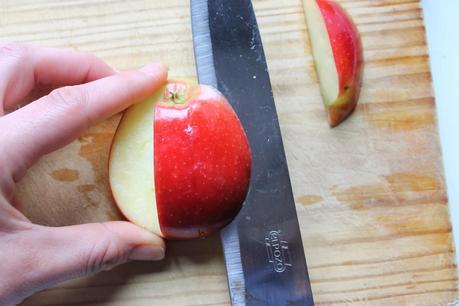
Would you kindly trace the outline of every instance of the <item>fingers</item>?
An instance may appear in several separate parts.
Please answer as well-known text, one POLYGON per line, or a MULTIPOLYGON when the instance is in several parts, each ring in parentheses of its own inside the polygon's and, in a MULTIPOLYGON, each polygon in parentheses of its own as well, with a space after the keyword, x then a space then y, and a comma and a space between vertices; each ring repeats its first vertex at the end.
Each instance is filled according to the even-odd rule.
MULTIPOLYGON (((163 240, 157 236, 129 222, 115 221, 116 222, 98 223, 54 228, 34 225, 33 229, 19 233, 17 238, 3 249, 5 253, 11 253, 4 263, 5 269, 17 269, 17 271, 9 271, 13 274, 22 271, 20 282, 11 286, 21 293, 15 295, 17 302, 38 290, 46 288, 63 281, 92 274, 99 271, 108 270, 120 264, 133 260, 161 260, 165 253, 165 245, 163 240)), ((0 271, 0 275, 5 272, 8 276, 7 271, 0 271)))
POLYGON ((69 50, 46 48, 29 45, 22 45, 11 43, 0 44, 0 116, 4 111, 12 108, 29 94, 35 85, 72 85, 84 83, 105 77, 115 73, 109 66, 99 59, 92 55, 69 50))
POLYGON ((131 223, 122 221, 113 221, 115 222, 98 223, 70 226, 58 228, 46 227, 42 228, 39 232, 46 241, 46 258, 42 259, 54 267, 48 272, 44 272, 50 277, 47 279, 61 279, 68 275, 74 277, 78 277, 113 268, 115 266, 133 260, 159 260, 163 259, 165 252, 165 245, 163 240, 154 234, 131 223))
POLYGON ((14 168, 13 172, 16 180, 22 175, 28 166, 41 156, 65 145, 73 140, 86 129, 133 104, 148 98, 152 93, 166 82, 167 76, 167 69, 162 64, 151 64, 139 70, 122 73, 85 84, 68 87, 63 87, 55 90, 50 94, 18 110, 3 117, 0 123, 0 138, 3 130, 8 132, 4 149, 14 168))

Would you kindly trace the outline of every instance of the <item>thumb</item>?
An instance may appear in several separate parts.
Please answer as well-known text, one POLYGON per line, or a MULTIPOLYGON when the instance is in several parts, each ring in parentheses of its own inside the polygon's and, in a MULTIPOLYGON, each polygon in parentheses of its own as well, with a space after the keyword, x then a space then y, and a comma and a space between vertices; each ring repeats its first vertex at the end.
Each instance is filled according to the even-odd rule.
POLYGON ((128 222, 114 221, 115 222, 97 223, 53 228, 41 226, 37 229, 33 230, 27 233, 34 236, 27 245, 32 259, 32 274, 28 284, 37 289, 48 287, 58 282, 91 274, 104 270, 108 270, 118 265, 131 260, 161 260, 165 253, 165 244, 161 238, 148 231, 128 222))

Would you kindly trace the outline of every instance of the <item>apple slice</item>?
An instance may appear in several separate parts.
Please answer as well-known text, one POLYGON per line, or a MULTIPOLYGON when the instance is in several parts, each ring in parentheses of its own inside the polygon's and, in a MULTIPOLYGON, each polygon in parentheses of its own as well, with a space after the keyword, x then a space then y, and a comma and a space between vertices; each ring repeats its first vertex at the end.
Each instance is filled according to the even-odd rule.
POLYGON ((251 165, 250 148, 244 131, 235 113, 223 95, 212 87, 188 83, 181 81, 171 81, 145 102, 130 107, 123 116, 113 140, 109 168, 110 184, 115 201, 124 215, 133 222, 166 238, 191 238, 204 237, 230 222, 240 210, 248 190, 251 165))
POLYGON ((333 1, 327 0, 304 0, 305 12, 316 69, 318 76, 323 100, 328 113, 328 122, 331 127, 335 127, 350 115, 356 107, 360 92, 362 69, 362 49, 359 33, 352 20, 340 5, 333 1))
POLYGON ((157 92, 153 97, 141 103, 132 106, 126 110, 119 124, 112 143, 109 162, 109 180, 112 193, 117 204, 122 213, 132 222, 145 228, 157 234, 161 233, 158 221, 154 184, 153 157, 153 130, 154 112, 156 103, 161 97, 161 92, 157 92))

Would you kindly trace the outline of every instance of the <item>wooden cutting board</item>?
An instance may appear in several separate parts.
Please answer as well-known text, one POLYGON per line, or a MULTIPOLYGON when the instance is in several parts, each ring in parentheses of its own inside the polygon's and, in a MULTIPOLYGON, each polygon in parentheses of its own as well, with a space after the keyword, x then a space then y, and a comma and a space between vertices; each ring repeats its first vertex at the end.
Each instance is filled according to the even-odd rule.
MULTIPOLYGON (((346 122, 334 129, 328 128, 315 74, 301 0, 259 0, 254 2, 267 57, 288 161, 316 305, 446 305, 456 300, 458 283, 436 120, 435 109, 421 7, 417 0, 339 0, 353 17, 361 33, 364 48, 365 68, 362 93, 358 108, 346 122)), ((54 47, 67 47, 96 54, 120 70, 139 67, 151 61, 160 60, 170 65, 170 76, 192 78, 195 74, 188 0, 151 1, 81 0, 52 1, 2 0, 0 4, 0 37, 20 42, 31 42, 54 47)), ((65 283, 30 297, 23 305, 225 305, 229 302, 222 251, 218 235, 205 240, 168 243, 167 259, 160 263, 132 263, 95 276, 65 283)), ((87 131, 72 144, 41 159, 21 182, 17 194, 26 214, 35 222, 52 226, 121 219, 108 191, 107 174, 107 156, 119 115, 87 131)))

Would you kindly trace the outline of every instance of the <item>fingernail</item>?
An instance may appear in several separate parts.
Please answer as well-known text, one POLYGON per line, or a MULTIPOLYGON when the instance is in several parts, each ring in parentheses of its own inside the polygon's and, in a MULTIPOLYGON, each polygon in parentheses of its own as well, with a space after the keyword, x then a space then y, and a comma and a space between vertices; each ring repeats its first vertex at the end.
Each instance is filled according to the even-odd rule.
POLYGON ((168 68, 164 65, 160 63, 154 63, 146 65, 139 70, 143 72, 152 75, 157 76, 159 72, 164 71, 168 72, 168 68))
POLYGON ((131 253, 129 257, 130 260, 141 260, 145 261, 152 260, 161 260, 165 257, 165 252, 164 248, 156 246, 144 245, 135 248, 131 253))

